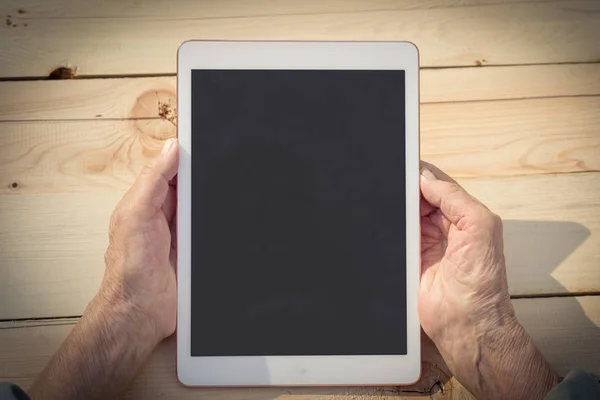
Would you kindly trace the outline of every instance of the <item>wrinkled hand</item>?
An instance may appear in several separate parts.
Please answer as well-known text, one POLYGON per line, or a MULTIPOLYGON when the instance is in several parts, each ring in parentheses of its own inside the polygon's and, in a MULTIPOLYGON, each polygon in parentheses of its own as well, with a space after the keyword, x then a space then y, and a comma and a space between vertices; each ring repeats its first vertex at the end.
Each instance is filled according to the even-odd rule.
POLYGON ((146 318, 155 331, 157 342, 173 334, 176 326, 177 295, 175 270, 177 255, 175 220, 176 208, 176 177, 178 166, 178 147, 176 139, 169 139, 165 144, 160 155, 142 170, 135 182, 116 207, 110 221, 109 245, 105 255, 106 270, 100 293, 107 301, 129 309, 139 317, 146 318))
POLYGON ((502 223, 500 218, 467 193, 453 180, 434 166, 422 162, 421 179, 421 250, 422 272, 419 302, 419 310, 423 329, 434 340, 438 338, 460 343, 466 327, 470 327, 475 322, 499 323, 503 325, 514 324, 516 320, 509 297, 503 250, 502 223))
POLYGON ((527 334, 517 321, 509 296, 503 248, 502 222, 500 218, 471 196, 451 178, 434 166, 421 162, 421 249, 422 271, 419 295, 419 313, 423 330, 434 342, 456 378, 480 399, 542 399, 556 382, 557 376, 537 350, 527 334))
POLYGON ((177 300, 175 267, 176 255, 175 221, 176 207, 175 177, 178 169, 178 147, 175 139, 166 143, 161 154, 149 166, 145 167, 130 190, 125 195, 115 209, 111 219, 109 245, 105 256, 106 270, 100 290, 88 305, 79 321, 29 389, 30 397, 36 399, 106 399, 121 398, 126 388, 160 341, 175 332, 177 300))

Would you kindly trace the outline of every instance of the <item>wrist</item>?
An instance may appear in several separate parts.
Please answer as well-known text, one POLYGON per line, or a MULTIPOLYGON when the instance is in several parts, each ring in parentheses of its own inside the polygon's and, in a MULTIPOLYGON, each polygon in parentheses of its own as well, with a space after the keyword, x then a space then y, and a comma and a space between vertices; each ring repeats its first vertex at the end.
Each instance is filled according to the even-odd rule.
POLYGON ((477 331, 474 350, 471 354, 472 364, 466 363, 457 367, 456 376, 476 397, 484 399, 541 400, 558 382, 558 376, 536 347, 531 338, 515 318, 504 321, 504 325, 499 325, 484 331, 477 331))
POLYGON ((110 290, 102 287, 98 293, 90 303, 86 309, 83 318, 87 318, 93 325, 105 325, 105 328, 121 334, 114 337, 125 337, 136 336, 135 343, 137 347, 154 349, 163 339, 155 323, 149 315, 132 302, 120 295, 114 290, 110 290))
POLYGON ((491 400, 496 399, 526 400, 542 399, 558 381, 559 377, 537 349, 531 338, 518 322, 508 292, 469 307, 470 312, 462 311, 447 315, 441 331, 431 332, 431 337, 440 351, 449 368, 460 382, 478 398, 491 400))
POLYGON ((535 400, 542 400, 546 395, 558 382, 558 375, 537 348, 530 336, 515 318, 514 324, 505 332, 501 345, 496 349, 488 349, 488 359, 484 364, 489 365, 488 375, 494 377, 501 386, 498 390, 499 398, 503 398, 535 400))
POLYGON ((116 398, 120 397, 137 372, 152 352, 158 342, 155 326, 131 304, 123 301, 107 292, 101 290, 90 303, 79 321, 29 391, 32 398, 76 398, 95 399, 116 398))

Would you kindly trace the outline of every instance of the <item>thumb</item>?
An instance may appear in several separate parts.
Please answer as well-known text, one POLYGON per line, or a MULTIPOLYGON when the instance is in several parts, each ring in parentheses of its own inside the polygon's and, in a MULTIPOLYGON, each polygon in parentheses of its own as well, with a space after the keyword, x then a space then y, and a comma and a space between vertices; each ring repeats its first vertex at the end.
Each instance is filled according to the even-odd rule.
POLYGON ((174 179, 178 172, 179 155, 177 139, 171 138, 166 141, 159 156, 143 168, 130 191, 133 198, 133 205, 148 206, 157 209, 161 208, 165 201, 168 193, 169 186, 169 182, 174 179))
POLYGON ((461 219, 483 205, 470 195, 455 181, 436 167, 430 164, 422 162, 421 167, 420 185, 423 198, 434 208, 438 208, 447 219, 453 224, 457 225, 461 219))

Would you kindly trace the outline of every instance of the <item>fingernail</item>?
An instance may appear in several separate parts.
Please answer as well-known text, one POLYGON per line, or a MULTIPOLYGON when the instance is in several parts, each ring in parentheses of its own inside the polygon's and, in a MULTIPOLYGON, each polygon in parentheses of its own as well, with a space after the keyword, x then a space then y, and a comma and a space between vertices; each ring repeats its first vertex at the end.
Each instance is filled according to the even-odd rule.
POLYGON ((433 173, 430 170, 426 168, 422 168, 420 172, 423 177, 428 180, 435 180, 437 179, 433 173))
POLYGON ((174 143, 175 143, 175 139, 171 138, 165 142, 161 151, 161 154, 165 155, 166 154, 170 152, 173 147, 174 143))

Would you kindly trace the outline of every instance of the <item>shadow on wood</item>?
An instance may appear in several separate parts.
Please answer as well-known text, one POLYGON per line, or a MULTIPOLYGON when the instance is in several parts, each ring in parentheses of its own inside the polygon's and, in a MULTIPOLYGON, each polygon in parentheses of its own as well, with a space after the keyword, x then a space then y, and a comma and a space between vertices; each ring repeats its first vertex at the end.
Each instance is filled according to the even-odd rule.
MULTIPOLYGON (((519 319, 532 336, 535 342, 552 365, 564 376, 570 369, 577 367, 598 373, 600 369, 600 361, 589 356, 590 352, 600 350, 600 328, 591 320, 584 307, 593 301, 595 297, 567 297, 563 294, 568 291, 552 276, 553 271, 571 254, 590 237, 590 231, 580 224, 572 222, 505 220, 504 226, 505 252, 510 285, 512 271, 515 276, 527 278, 528 274, 524 270, 532 271, 531 276, 539 280, 541 276, 547 281, 539 282, 539 287, 547 288, 545 292, 540 291, 544 298, 535 298, 535 283, 530 285, 534 294, 525 296, 518 296, 513 301, 519 319), (562 297, 553 297, 546 292, 549 287, 562 297), (518 274, 514 272, 516 268, 520 270, 518 274)), ((588 277, 595 283, 600 279, 600 267, 596 275, 588 277)))
MULTIPOLYGON (((553 271, 571 254, 590 237, 590 231, 584 226, 578 223, 563 221, 540 221, 504 220, 504 245, 508 274, 509 286, 511 286, 511 278, 516 277, 520 280, 530 280, 528 287, 528 297, 535 297, 538 293, 548 297, 555 293, 564 293, 568 292, 552 275, 553 271)), ((600 268, 595 278, 600 279, 600 268)))

